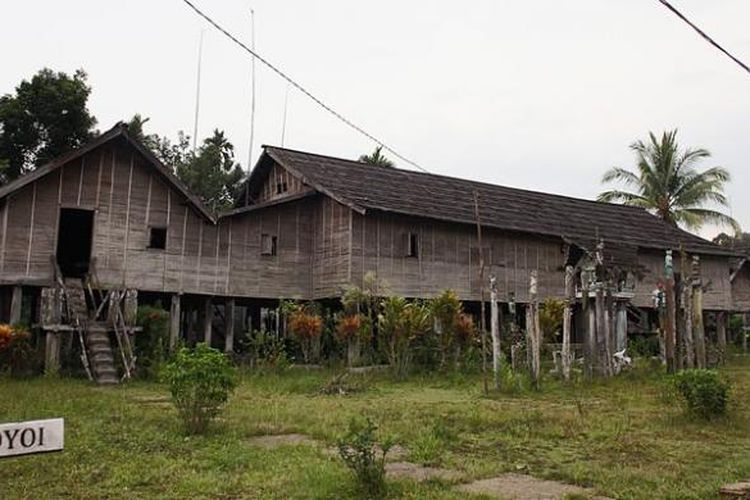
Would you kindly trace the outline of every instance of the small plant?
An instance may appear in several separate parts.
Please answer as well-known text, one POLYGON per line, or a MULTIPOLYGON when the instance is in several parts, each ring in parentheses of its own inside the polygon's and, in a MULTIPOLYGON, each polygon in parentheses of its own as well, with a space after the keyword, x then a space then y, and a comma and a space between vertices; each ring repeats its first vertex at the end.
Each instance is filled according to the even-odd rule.
POLYGON ((139 375, 153 379, 158 378, 159 372, 167 359, 169 351, 169 313, 160 307, 144 306, 138 309, 137 324, 142 327, 142 331, 136 337, 136 348, 138 359, 139 375))
POLYGON ((378 318, 379 331, 384 341, 383 349, 388 360, 397 377, 402 378, 408 374, 414 353, 414 345, 429 331, 431 324, 431 317, 428 306, 419 301, 409 302, 401 297, 394 296, 384 299, 381 308, 381 312, 378 318))
POLYGON ((266 330, 253 330, 245 333, 241 338, 240 350, 244 351, 246 355, 242 357, 244 363, 247 363, 252 369, 268 368, 282 370, 288 368, 291 364, 290 358, 287 354, 285 343, 280 337, 273 332, 266 330))
POLYGON ((347 466, 354 474, 362 493, 368 498, 375 498, 382 497, 386 492, 385 473, 385 466, 386 456, 393 443, 389 440, 379 443, 376 437, 377 426, 369 419, 362 421, 355 419, 350 421, 348 432, 339 440, 338 447, 340 456, 347 466))
POLYGON ((360 359, 362 343, 366 343, 371 339, 372 333, 372 326, 369 317, 359 314, 349 314, 345 315, 339 315, 336 319, 336 326, 335 331, 336 339, 346 345, 347 355, 347 366, 352 367, 360 359))
POLYGON ((683 400, 688 414, 697 418, 706 419, 726 414, 728 406, 731 387, 729 381, 720 376, 715 370, 701 369, 685 370, 673 376, 674 387, 683 400))
POLYGON ((186 431, 190 434, 201 434, 205 432, 210 421, 217 416, 237 384, 237 372, 225 355, 218 350, 209 347, 203 343, 199 343, 194 350, 182 347, 177 353, 175 359, 166 366, 163 372, 163 378, 169 386, 173 401, 184 424, 186 431))

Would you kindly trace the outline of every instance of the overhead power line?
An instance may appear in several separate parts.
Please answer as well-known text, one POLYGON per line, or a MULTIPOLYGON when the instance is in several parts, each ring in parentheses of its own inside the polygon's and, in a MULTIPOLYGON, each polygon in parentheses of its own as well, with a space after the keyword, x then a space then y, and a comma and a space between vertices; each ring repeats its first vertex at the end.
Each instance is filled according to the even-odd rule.
POLYGON ((657 0, 687 24, 709 43, 723 53, 747 72, 750 73, 750 67, 744 63, 725 49, 712 38, 698 27, 666 0, 657 0))
POLYGON ((261 56, 238 39, 197 7, 189 0, 181 0, 186 4, 197 14, 241 48, 274 72, 329 113, 348 126, 374 142, 397 158, 414 167, 425 172, 429 171, 417 163, 405 157, 389 146, 351 121, 318 98, 300 84, 295 81, 280 69, 276 66, 261 56))

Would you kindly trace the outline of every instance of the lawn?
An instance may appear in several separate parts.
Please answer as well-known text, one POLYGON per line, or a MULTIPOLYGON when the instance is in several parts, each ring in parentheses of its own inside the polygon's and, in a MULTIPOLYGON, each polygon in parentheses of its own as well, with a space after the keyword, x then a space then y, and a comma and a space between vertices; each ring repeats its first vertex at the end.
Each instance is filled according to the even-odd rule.
MULTIPOLYGON (((282 373, 245 373, 226 411, 206 436, 188 438, 182 433, 164 385, 136 381, 113 388, 99 388, 84 381, 44 379, 22 380, 0 379, 0 422, 57 417, 65 417, 67 445, 62 453, 2 459, 1 498, 141 498, 145 497, 208 498, 358 498, 353 479, 338 457, 329 451, 352 417, 368 416, 409 451, 408 460, 459 471, 464 481, 495 476, 510 471, 587 486, 604 495, 617 498, 715 498, 721 484, 750 477, 750 423, 747 396, 750 389, 750 358, 738 358, 722 370, 734 383, 732 412, 726 419, 700 424, 684 417, 679 406, 665 398, 665 377, 643 368, 610 381, 566 386, 550 379, 540 391, 484 397, 479 375, 417 375, 405 381, 394 381, 386 374, 359 375, 349 380, 363 390, 349 395, 323 395, 318 391, 335 374, 331 371, 288 370, 282 373), (319 446, 298 443, 268 450, 247 443, 252 436, 301 432, 320 442, 319 446)), ((415 482, 404 480, 390 482, 389 493, 394 498, 467 498, 467 494, 454 492, 452 481, 415 482)))

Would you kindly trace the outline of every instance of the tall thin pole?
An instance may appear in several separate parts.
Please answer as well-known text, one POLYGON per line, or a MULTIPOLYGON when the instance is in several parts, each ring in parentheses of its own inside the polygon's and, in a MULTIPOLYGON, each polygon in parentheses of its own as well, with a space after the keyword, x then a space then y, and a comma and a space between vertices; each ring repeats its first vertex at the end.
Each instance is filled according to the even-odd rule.
MULTIPOLYGON (((254 125, 256 98, 255 57, 251 57, 251 105, 250 128, 250 134, 247 171, 249 173, 253 165, 252 160, 254 141, 254 125)), ((251 29, 251 48, 254 53, 255 51, 255 34, 254 11, 251 7, 250 11, 251 29)))
POLYGON ((474 190, 474 206, 476 222, 478 246, 479 260, 480 299, 480 323, 481 337, 482 359, 482 368, 483 386, 485 394, 488 393, 487 368, 486 365, 486 332, 485 304, 484 269, 484 258, 482 244, 482 228, 480 219, 479 204, 479 195, 477 190, 474 190))
POLYGON ((195 152, 197 146, 198 126, 199 117, 200 99, 201 72, 202 54, 202 50, 205 30, 201 30, 198 52, 197 72, 196 87, 195 112, 193 138, 193 151, 195 152))
POLYGON ((289 87, 287 84, 285 95, 283 112, 283 116, 281 136, 281 146, 284 147, 285 140, 285 136, 287 117, 287 113, 289 93, 289 87))

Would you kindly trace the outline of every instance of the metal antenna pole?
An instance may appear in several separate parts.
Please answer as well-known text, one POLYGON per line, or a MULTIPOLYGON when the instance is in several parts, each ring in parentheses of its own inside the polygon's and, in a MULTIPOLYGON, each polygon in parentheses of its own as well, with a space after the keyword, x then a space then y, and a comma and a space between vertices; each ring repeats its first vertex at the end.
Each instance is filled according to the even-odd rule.
MULTIPOLYGON (((255 116, 256 94, 255 61, 254 55, 251 59, 251 108, 250 135, 247 171, 249 173, 253 165, 252 160, 254 140, 254 120, 255 116)), ((250 11, 251 29, 251 48, 254 53, 255 50, 255 34, 254 11, 251 7, 250 11)))
POLYGON ((282 129, 281 138, 281 147, 284 147, 285 139, 285 134, 287 118, 287 113, 289 93, 289 85, 287 85, 285 95, 283 115, 282 129))
POLYGON ((193 143, 193 152, 195 152, 197 145, 198 126, 199 116, 200 94, 201 74, 202 52, 203 43, 205 31, 203 28, 201 32, 198 51, 197 74, 196 87, 195 114, 194 120, 193 143))

